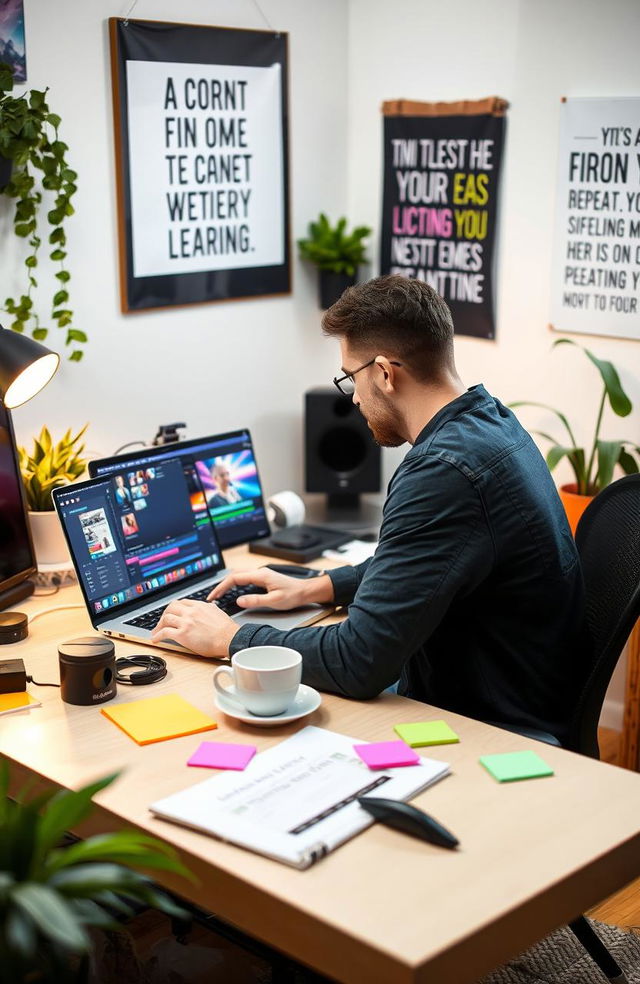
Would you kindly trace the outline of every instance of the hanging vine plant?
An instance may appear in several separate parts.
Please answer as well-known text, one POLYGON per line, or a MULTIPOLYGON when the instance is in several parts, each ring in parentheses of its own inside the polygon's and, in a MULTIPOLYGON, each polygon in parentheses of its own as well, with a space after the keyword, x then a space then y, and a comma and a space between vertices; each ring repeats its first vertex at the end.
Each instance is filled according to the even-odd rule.
POLYGON ((5 165, 6 173, 0 185, 0 194, 16 200, 13 223, 15 235, 28 241, 29 251, 25 261, 28 286, 19 297, 9 297, 4 302, 4 310, 14 318, 9 327, 18 332, 28 331, 36 339, 42 341, 48 336, 49 328, 42 323, 34 305, 33 294, 38 287, 36 276, 42 242, 42 233, 38 223, 42 219, 43 191, 54 194, 53 207, 47 211, 49 256, 58 267, 54 277, 58 280, 52 301, 51 321, 66 332, 65 344, 71 347, 70 360, 79 362, 84 352, 78 345, 88 341, 85 332, 73 327, 73 313, 69 307, 69 272, 65 266, 67 241, 64 223, 74 212, 71 200, 77 189, 77 175, 67 162, 68 146, 58 138, 61 117, 50 111, 46 100, 47 91, 28 90, 20 96, 13 95, 14 80, 11 67, 0 62, 0 163, 5 165))

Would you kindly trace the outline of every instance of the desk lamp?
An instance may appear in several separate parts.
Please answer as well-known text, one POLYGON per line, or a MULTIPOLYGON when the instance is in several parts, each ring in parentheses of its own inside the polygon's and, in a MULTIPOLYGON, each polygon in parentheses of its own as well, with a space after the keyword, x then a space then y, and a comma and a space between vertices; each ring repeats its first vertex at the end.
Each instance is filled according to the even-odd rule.
POLYGON ((56 371, 60 361, 59 356, 35 340, 0 326, 0 397, 8 409, 13 409, 25 403, 40 391, 50 380, 56 371))
MULTIPOLYGON (((20 542, 27 542, 31 553, 30 539, 24 507, 24 497, 10 416, 4 411, 24 404, 45 386, 58 368, 60 357, 38 342, 0 326, 0 417, 2 421, 2 442, 8 453, 7 461, 3 458, 5 468, 0 475, 0 496, 6 507, 3 535, 0 539, 3 549, 13 555, 16 542, 7 532, 13 529, 20 542)), ((33 583, 27 579, 34 571, 31 554, 30 565, 26 569, 2 568, 9 573, 0 577, 0 610, 33 593, 33 583)), ((0 643, 17 641, 26 634, 26 617, 20 613, 8 612, 0 616, 0 643)))

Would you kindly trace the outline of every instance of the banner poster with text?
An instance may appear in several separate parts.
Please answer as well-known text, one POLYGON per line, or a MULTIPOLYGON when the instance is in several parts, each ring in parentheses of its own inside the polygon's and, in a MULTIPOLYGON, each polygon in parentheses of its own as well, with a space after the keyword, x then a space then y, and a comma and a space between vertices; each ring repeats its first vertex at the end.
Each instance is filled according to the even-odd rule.
POLYGON ((451 309, 456 333, 492 339, 495 334, 493 264, 498 194, 507 102, 495 96, 483 100, 452 103, 425 103, 403 100, 384 102, 384 175, 380 273, 392 273, 426 281, 444 298, 451 309))
POLYGON ((126 311, 290 292, 290 263, 288 179, 288 129, 287 34, 268 31, 244 30, 111 18, 110 23, 120 239, 121 306, 126 311))
POLYGON ((551 293, 551 327, 558 331, 640 339, 640 98, 572 98, 561 101, 561 109, 551 293))

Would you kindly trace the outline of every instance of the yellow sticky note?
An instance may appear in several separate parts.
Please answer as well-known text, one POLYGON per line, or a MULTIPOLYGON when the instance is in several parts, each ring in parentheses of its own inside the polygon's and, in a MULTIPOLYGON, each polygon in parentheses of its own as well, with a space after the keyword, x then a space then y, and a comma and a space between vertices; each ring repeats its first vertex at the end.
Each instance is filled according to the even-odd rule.
POLYGON ((35 706, 40 706, 41 702, 33 697, 25 691, 0 695, 0 714, 8 713, 14 711, 20 710, 35 706))
POLYGON ((216 722, 180 696, 176 695, 164 695, 108 707, 102 707, 101 712, 140 745, 152 743, 211 730, 217 728, 216 722))
POLYGON ((409 723, 398 724, 393 727, 395 731, 411 748, 459 742, 459 737, 444 720, 409 723))

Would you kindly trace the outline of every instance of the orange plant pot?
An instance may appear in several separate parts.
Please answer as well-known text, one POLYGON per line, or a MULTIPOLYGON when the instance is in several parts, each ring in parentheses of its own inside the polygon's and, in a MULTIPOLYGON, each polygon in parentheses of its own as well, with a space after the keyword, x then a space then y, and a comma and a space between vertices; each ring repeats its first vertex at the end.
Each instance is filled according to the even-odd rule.
POLYGON ((593 500, 594 496, 577 494, 577 483, 572 483, 560 487, 558 491, 567 516, 572 534, 575 535, 576 528, 581 517, 587 507, 593 500))

